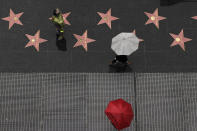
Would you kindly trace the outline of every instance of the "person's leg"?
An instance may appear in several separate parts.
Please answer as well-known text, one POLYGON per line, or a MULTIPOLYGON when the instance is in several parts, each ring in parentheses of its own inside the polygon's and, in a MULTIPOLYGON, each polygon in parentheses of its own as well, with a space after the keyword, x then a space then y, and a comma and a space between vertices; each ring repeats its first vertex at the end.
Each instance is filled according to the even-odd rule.
POLYGON ((121 55, 116 55, 116 60, 120 62, 121 60, 121 55))
POLYGON ((127 55, 116 55, 115 59, 112 61, 111 66, 120 66, 120 67, 124 66, 124 67, 128 65, 128 59, 127 55))
POLYGON ((56 26, 57 33, 56 33, 58 40, 62 40, 64 37, 64 32, 63 28, 59 25, 56 26))
POLYGON ((60 33, 60 37, 62 37, 59 39, 63 39, 64 37, 64 26, 61 26, 60 24, 60 30, 59 28, 60 33))
POLYGON ((112 60, 111 64, 115 64, 117 60, 116 61, 116 57, 112 60))
POLYGON ((60 26, 57 24, 55 24, 56 30, 56 36, 59 36, 60 34, 60 26))
POLYGON ((128 62, 128 58, 127 55, 123 55, 122 57, 123 61, 123 63, 127 63, 128 62))
POLYGON ((126 55, 117 55, 116 58, 119 62, 123 63, 127 63, 128 59, 126 55))

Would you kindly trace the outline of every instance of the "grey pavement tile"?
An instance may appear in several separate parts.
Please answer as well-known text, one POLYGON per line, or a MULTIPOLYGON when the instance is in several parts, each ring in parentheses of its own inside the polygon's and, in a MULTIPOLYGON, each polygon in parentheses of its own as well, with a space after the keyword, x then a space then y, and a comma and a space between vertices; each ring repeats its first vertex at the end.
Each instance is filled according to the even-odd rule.
POLYGON ((43 88, 42 93, 43 91, 42 109, 43 123, 42 127, 43 131, 51 131, 55 130, 60 131, 66 130, 73 131, 85 131, 85 110, 86 106, 85 102, 86 76, 85 74, 68 74, 57 73, 53 74, 48 74, 44 75, 43 88))
POLYGON ((0 77, 0 83, 1 87, 0 92, 0 130, 5 131, 33 131, 38 130, 40 129, 40 125, 41 113, 40 114, 41 101, 42 97, 40 93, 42 86, 42 75, 40 74, 26 74, 14 73, 16 74, 10 73, 6 74, 1 72, 0 77))
POLYGON ((111 131, 115 129, 105 115, 104 111, 111 100, 122 98, 132 105, 135 115, 130 128, 124 130, 151 131, 182 131, 189 130, 194 131, 196 130, 197 112, 197 91, 196 87, 197 81, 197 73, 134 73, 120 74, 108 73, 0 73, 0 130, 5 131, 51 131, 55 130, 60 131, 66 130, 73 131, 93 131, 91 130, 100 131, 111 131), (136 86, 136 95, 135 92, 135 88, 136 86))
POLYGON ((152 131, 157 131, 155 130, 164 131, 185 131, 186 129, 187 124, 185 122, 185 99, 180 97, 175 97, 171 98, 166 97, 166 98, 158 96, 141 96, 137 97, 137 115, 138 113, 137 120, 137 130, 140 131, 145 131, 143 130, 152 131))
POLYGON ((137 73, 136 77, 137 89, 137 96, 150 96, 169 97, 192 97, 192 98, 197 96, 197 89, 195 88, 197 84, 196 78, 196 73, 137 73))
POLYGON ((118 97, 127 96, 135 96, 134 89, 134 78, 132 73, 121 74, 121 73, 116 74, 112 73, 113 74, 105 73, 99 74, 101 73, 94 74, 90 73, 88 76, 88 87, 87 92, 88 90, 88 95, 91 97, 105 97, 114 96, 118 97))
POLYGON ((137 128, 139 131, 144 130, 149 130, 173 131, 178 130, 184 131, 189 129, 193 130, 195 129, 196 113, 195 109, 196 109, 195 103, 196 101, 196 95, 197 89, 195 89, 196 85, 196 73, 141 73, 136 75, 137 79, 136 84, 137 82, 137 115, 138 113, 137 120, 137 128))
POLYGON ((196 124, 197 120, 197 110, 196 112, 197 108, 197 98, 195 97, 191 98, 193 97, 187 99, 186 110, 185 115, 186 113, 185 117, 186 119, 185 124, 188 126, 186 126, 188 130, 195 131, 197 128, 196 124))

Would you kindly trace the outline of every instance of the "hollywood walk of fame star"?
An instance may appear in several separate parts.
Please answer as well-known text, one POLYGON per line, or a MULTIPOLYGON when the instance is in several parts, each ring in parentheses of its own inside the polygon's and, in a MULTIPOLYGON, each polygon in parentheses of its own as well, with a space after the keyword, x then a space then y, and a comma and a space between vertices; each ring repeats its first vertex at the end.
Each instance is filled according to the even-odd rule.
POLYGON ((180 33, 178 34, 180 35, 176 35, 171 33, 170 34, 174 39, 173 43, 169 46, 172 46, 170 47, 178 45, 185 51, 185 47, 184 43, 192 40, 192 39, 184 37, 184 35, 183 28, 180 33))
POLYGON ((26 48, 27 47, 34 46, 37 51, 39 51, 39 44, 47 41, 47 40, 40 38, 40 30, 38 30, 36 34, 33 36, 26 34, 25 34, 28 39, 30 40, 25 47, 26 48))
POLYGON ((77 40, 76 45, 75 43, 74 47, 80 46, 83 46, 86 51, 88 51, 87 44, 95 41, 96 40, 88 38, 87 33, 87 29, 84 34, 82 36, 74 34, 73 33, 74 36, 77 40))
POLYGON ((195 17, 190 17, 193 19, 197 20, 197 16, 193 16, 195 17))
MULTIPOLYGON (((139 42, 143 42, 145 40, 138 38, 139 40, 139 42)), ((134 31, 132 33, 136 35, 136 30, 132 30, 134 31)))
POLYGON ((70 14, 72 12, 68 12, 68 13, 61 14, 63 15, 64 23, 68 25, 72 25, 70 23, 67 19, 67 18, 70 14))
MULTIPOLYGON (((64 13, 62 14, 64 21, 65 24, 70 25, 71 25, 69 21, 68 22, 67 17, 72 13, 70 12, 66 13, 64 13)), ((51 20, 52 20, 52 17, 48 18, 51 20)))
POLYGON ((154 25, 155 23, 155 25, 159 30, 159 21, 162 20, 166 19, 166 17, 159 16, 158 13, 158 7, 154 12, 153 14, 146 12, 144 12, 148 17, 149 18, 147 22, 146 21, 145 25, 153 23, 154 25))
POLYGON ((23 25, 19 19, 23 14, 25 12, 23 12, 16 14, 11 10, 13 9, 10 9, 10 16, 8 17, 2 18, 2 20, 9 21, 9 29, 15 24, 23 25))
POLYGON ((111 22, 115 20, 119 19, 119 18, 112 16, 111 15, 111 9, 109 9, 106 14, 98 12, 97 12, 101 18, 102 18, 98 24, 98 25, 106 23, 111 30, 111 22))

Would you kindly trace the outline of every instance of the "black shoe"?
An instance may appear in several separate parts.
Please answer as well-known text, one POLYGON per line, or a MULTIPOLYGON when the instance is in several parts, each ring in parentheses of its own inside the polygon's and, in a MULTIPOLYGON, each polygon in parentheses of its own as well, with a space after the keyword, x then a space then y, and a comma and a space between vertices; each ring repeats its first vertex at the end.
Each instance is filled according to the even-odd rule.
POLYGON ((113 64, 117 62, 117 60, 115 58, 111 63, 113 64))
POLYGON ((110 66, 114 67, 118 67, 116 66, 120 63, 118 61, 114 60, 113 60, 111 64, 110 65, 110 66))
POLYGON ((128 66, 128 63, 123 63, 116 60, 114 62, 113 60, 111 64, 110 65, 110 66, 115 67, 124 67, 128 66))

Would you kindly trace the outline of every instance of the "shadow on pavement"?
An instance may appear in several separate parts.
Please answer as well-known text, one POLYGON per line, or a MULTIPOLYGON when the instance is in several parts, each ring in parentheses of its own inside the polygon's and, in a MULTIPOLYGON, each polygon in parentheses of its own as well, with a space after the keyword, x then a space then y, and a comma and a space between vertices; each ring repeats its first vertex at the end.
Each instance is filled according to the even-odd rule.
POLYGON ((115 67, 111 66, 109 66, 109 73, 118 73, 131 72, 133 71, 131 67, 129 66, 122 67, 120 66, 115 67))
POLYGON ((66 43, 66 39, 64 38, 60 40, 56 39, 56 45, 58 49, 58 50, 65 51, 67 50, 66 43))

